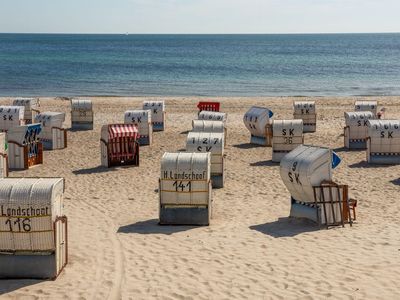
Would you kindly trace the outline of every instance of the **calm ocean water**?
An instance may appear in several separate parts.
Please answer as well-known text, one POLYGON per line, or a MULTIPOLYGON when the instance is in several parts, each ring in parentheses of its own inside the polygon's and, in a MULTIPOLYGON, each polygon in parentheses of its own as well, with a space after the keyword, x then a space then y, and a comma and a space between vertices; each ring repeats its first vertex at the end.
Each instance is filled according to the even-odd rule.
POLYGON ((400 95, 400 34, 347 34, 293 35, 62 35, 0 34, 0 96, 62 96, 95 95, 181 95, 205 96, 328 95, 400 95))

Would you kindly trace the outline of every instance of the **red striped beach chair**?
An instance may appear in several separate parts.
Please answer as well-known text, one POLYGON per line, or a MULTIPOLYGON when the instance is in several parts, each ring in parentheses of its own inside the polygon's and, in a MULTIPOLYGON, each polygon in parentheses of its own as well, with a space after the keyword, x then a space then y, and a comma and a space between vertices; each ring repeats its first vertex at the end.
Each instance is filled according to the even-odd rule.
POLYGON ((139 165, 139 142, 138 144, 139 133, 137 127, 133 124, 111 124, 109 125, 103 125, 101 133, 101 161, 102 165, 108 167, 126 165, 139 165))

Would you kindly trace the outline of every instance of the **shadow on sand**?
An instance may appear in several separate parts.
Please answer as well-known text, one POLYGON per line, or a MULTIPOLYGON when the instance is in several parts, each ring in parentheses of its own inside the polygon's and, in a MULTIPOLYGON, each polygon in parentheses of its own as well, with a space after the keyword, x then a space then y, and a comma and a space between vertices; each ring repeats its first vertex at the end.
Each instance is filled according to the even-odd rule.
POLYGON ((233 145, 233 147, 241 149, 246 149, 265 147, 264 148, 266 147, 261 145, 249 143, 242 143, 244 144, 239 144, 233 145))
POLYGON ((332 149, 334 152, 338 153, 343 152, 356 153, 366 151, 366 149, 357 149, 342 147, 337 148, 332 149))
POLYGON ((255 230, 267 235, 271 236, 275 238, 288 237, 292 237, 302 233, 316 231, 321 229, 313 222, 301 219, 298 219, 286 217, 284 218, 280 218, 276 221, 268 223, 250 226, 249 228, 252 230, 255 230))
POLYGON ((158 219, 150 219, 152 220, 141 221, 133 224, 122 226, 118 229, 117 233, 123 233, 127 234, 131 233, 144 234, 163 234, 168 235, 193 229, 199 226, 193 226, 171 225, 158 225, 158 219))
POLYGON ((4 279, 0 280, 0 296, 20 289, 29 286, 41 283, 42 282, 43 282, 47 280, 42 280, 22 279, 17 279, 3 280, 4 279))
POLYGON ((345 147, 338 147, 340 148, 336 148, 332 149, 333 151, 337 153, 344 152, 348 152, 355 151, 350 149, 349 149, 345 147))
POLYGON ((389 165, 379 164, 370 164, 366 161, 360 161, 360 162, 352 164, 347 167, 352 168, 381 168, 389 165))
POLYGON ((96 167, 81 169, 77 170, 73 170, 72 173, 76 175, 93 174, 99 173, 110 172, 115 171, 115 168, 109 168, 102 166, 96 166, 96 167))
POLYGON ((67 131, 76 133, 77 132, 89 132, 94 130, 92 129, 76 129, 76 128, 74 129, 71 127, 66 129, 67 131))
POLYGON ((390 181, 392 184, 400 186, 400 178, 396 179, 390 181))
POLYGON ((251 163, 250 162, 250 166, 262 167, 263 166, 279 166, 279 163, 278 162, 274 162, 271 160, 265 160, 267 161, 262 161, 251 163))

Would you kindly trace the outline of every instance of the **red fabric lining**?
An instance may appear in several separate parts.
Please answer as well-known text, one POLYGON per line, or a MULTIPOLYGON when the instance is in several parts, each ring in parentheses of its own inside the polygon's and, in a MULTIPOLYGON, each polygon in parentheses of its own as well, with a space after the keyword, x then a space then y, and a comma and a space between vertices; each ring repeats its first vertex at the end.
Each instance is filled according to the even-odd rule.
POLYGON ((114 125, 109 125, 109 138, 110 140, 121 137, 129 137, 134 139, 135 141, 138 137, 138 131, 137 127, 133 124, 112 124, 114 125))
POLYGON ((220 103, 218 102, 199 102, 197 106, 200 111, 212 111, 219 112, 220 110, 220 103))

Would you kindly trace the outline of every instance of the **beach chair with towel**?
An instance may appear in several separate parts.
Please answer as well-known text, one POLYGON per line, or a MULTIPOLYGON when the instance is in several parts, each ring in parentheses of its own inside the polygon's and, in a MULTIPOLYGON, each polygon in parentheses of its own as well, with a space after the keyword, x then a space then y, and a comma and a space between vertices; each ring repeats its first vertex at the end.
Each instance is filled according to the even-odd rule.
POLYGON ((30 124, 12 128, 7 132, 8 140, 8 161, 10 169, 27 169, 33 166, 38 165, 43 163, 43 147, 42 143, 39 138, 42 128, 40 123, 30 124))
POLYGON ((57 112, 42 112, 35 116, 35 123, 39 123, 42 125, 42 129, 39 135, 40 140, 43 144, 43 148, 46 150, 52 150, 63 149, 67 147, 67 132, 64 127, 63 124, 65 120, 65 113, 57 112))

